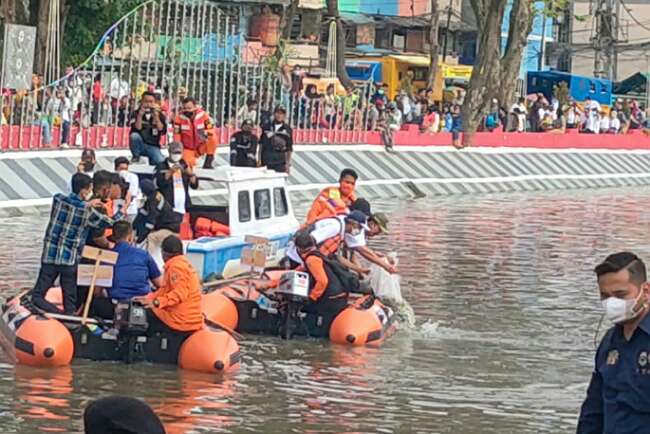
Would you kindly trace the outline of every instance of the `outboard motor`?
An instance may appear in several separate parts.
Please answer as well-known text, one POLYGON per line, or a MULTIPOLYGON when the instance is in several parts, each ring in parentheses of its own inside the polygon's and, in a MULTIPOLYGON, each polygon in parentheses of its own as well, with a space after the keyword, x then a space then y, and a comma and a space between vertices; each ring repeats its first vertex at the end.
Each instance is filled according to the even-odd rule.
POLYGON ((120 334, 129 335, 141 335, 147 332, 148 326, 146 311, 142 304, 132 301, 127 302, 121 302, 116 305, 115 309, 114 324, 115 328, 119 330, 120 334))
POLYGON ((295 323, 298 316, 298 312, 303 304, 307 302, 310 293, 309 274, 302 272, 290 271, 282 275, 278 289, 274 292, 280 299, 286 303, 286 308, 280 332, 281 337, 285 339, 290 339, 293 331, 295 327, 295 323))

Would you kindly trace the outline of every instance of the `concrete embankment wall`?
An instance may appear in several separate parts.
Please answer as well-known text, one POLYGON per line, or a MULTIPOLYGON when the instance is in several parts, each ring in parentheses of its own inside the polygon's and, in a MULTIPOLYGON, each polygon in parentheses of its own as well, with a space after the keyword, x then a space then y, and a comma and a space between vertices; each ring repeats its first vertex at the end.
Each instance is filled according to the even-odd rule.
MULTIPOLYGON (((382 147, 370 145, 317 145, 296 147, 289 183, 293 199, 299 203, 312 199, 317 190, 336 181, 341 168, 352 167, 360 173, 359 196, 370 198, 408 197, 463 194, 628 186, 650 184, 650 151, 642 150, 637 151, 515 148, 475 148, 459 151, 449 147, 398 147, 394 153, 387 153, 382 147)), ((14 216, 46 210, 54 193, 64 191, 80 157, 80 150, 36 151, 0 154, 0 217, 14 216)), ((205 181, 193 199, 198 203, 208 203, 224 193, 223 186, 205 181)), ((98 167, 112 171, 114 157, 129 154, 126 150, 98 151, 98 167)), ((220 149, 216 164, 226 164, 226 149, 220 149)))

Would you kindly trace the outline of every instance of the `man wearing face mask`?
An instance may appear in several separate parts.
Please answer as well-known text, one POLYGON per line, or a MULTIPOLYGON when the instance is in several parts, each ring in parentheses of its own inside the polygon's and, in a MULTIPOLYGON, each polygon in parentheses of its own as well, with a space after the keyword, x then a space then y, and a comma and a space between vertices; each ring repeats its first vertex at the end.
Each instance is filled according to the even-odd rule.
POLYGON ((604 336, 596 353, 595 366, 587 392, 587 396, 582 406, 576 434, 585 434, 644 433, 649 432, 650 422, 650 353, 650 319, 648 315, 650 303, 650 285, 647 281, 646 268, 642 260, 632 253, 620 252, 609 256, 595 268, 605 316, 615 324, 604 336))
POLYGON ((230 141, 230 162, 231 166, 246 167, 257 167, 258 138, 253 132, 254 125, 252 121, 247 119, 243 121, 241 130, 233 135, 230 141))
MULTIPOLYGON (((81 173, 93 178, 95 170, 96 162, 96 158, 95 153, 93 149, 84 149, 82 152, 80 161, 77 166, 77 173, 81 173)), ((72 181, 68 185, 68 192, 72 192, 72 181)))
POLYGON ((142 196, 140 189, 138 176, 136 174, 129 171, 129 160, 125 157, 117 157, 114 161, 114 166, 115 170, 128 186, 128 191, 124 199, 124 207, 126 211, 126 219, 132 223, 135 219, 138 213, 138 202, 142 196))
POLYGON ((169 158, 155 167, 155 184, 166 200, 173 208, 175 212, 179 214, 181 221, 187 209, 191 204, 189 193, 189 188, 198 189, 199 184, 198 179, 191 166, 183 159, 183 148, 179 143, 173 142, 169 148, 169 158))
POLYGON ((77 266, 79 258, 79 254, 85 243, 88 230, 92 228, 102 230, 112 225, 114 220, 94 208, 100 204, 98 199, 90 200, 92 189, 92 179, 86 175, 78 173, 72 177, 72 193, 67 196, 60 194, 54 195, 50 220, 45 234, 43 252, 41 259, 41 267, 35 286, 31 293, 32 303, 47 312, 56 313, 72 314, 75 310, 77 298, 77 266), (47 292, 54 284, 58 276, 63 293, 63 312, 44 298, 47 292))
POLYGON ((214 130, 213 122, 209 114, 198 105, 195 99, 187 97, 182 102, 182 111, 176 117, 174 121, 174 141, 182 144, 183 150, 183 159, 192 168, 197 165, 197 159, 204 155, 206 156, 203 167, 205 169, 209 169, 213 167, 215 152, 216 154, 217 140, 214 130))
MULTIPOLYGON (((316 242, 319 252, 326 257, 333 257, 337 256, 343 244, 350 248, 356 247, 364 237, 364 232, 367 228, 367 218, 361 211, 353 211, 347 215, 342 215, 335 217, 318 220, 314 224, 308 225, 299 230, 296 236, 296 239, 299 233, 308 233, 316 242)), ((303 264, 303 262, 297 251, 295 241, 290 241, 287 250, 287 257, 289 260, 290 269, 303 264)), ((368 270, 353 263, 342 256, 337 258, 345 267, 360 274, 366 274, 368 270)))
POLYGON ((290 170, 293 149, 292 128, 285 122, 286 116, 286 109, 279 105, 275 110, 273 120, 264 125, 262 129, 261 146, 261 164, 266 167, 277 172, 284 172, 288 174, 290 170))
POLYGON ((340 174, 338 187, 330 187, 323 189, 313 203, 307 215, 306 223, 311 224, 320 219, 330 217, 347 213, 347 208, 356 200, 355 187, 358 178, 358 174, 352 169, 346 168, 340 174))

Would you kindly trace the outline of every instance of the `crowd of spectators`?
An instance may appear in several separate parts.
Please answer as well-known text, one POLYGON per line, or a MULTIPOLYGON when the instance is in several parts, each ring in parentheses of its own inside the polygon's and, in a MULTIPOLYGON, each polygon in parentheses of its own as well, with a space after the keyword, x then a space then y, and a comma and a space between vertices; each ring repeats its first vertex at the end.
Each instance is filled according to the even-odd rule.
MULTIPOLYGON (((215 126, 225 125, 237 129, 246 121, 257 127, 269 122, 278 103, 287 109, 287 122, 290 127, 303 129, 380 132, 385 145, 391 148, 394 132, 401 129, 415 129, 423 133, 450 132, 457 136, 462 129, 462 108, 466 93, 458 87, 452 95, 445 93, 444 102, 437 101, 431 88, 416 90, 412 82, 413 74, 407 74, 401 81, 398 92, 390 98, 388 85, 380 83, 367 83, 347 91, 334 81, 323 89, 298 65, 291 67, 284 64, 279 73, 278 88, 262 86, 257 90, 247 89, 243 98, 228 103, 227 113, 212 113, 215 126)), ((189 94, 182 86, 172 95, 167 87, 153 82, 140 82, 135 89, 117 75, 108 77, 81 71, 68 67, 64 78, 54 87, 43 87, 42 76, 34 75, 31 89, 43 89, 39 92, 19 92, 14 95, 3 95, 2 124, 41 126, 43 143, 48 146, 52 141, 52 129, 59 126, 61 147, 68 147, 71 127, 86 128, 93 125, 129 127, 145 92, 155 95, 156 103, 168 121, 172 120, 180 102, 189 94)), ((478 131, 531 132, 550 132, 561 133, 571 130, 596 134, 622 134, 631 130, 647 128, 649 118, 644 107, 632 99, 618 99, 610 106, 602 106, 595 100, 588 98, 580 103, 567 97, 559 99, 554 96, 549 99, 541 93, 518 99, 514 104, 507 106, 493 98, 483 117, 478 131)))

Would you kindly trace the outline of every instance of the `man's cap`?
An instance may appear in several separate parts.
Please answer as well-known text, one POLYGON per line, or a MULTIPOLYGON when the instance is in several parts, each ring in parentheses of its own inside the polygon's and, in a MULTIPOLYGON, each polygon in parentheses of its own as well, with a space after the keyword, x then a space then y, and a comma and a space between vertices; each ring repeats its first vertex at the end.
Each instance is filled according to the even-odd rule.
POLYGON ((379 212, 380 213, 375 213, 371 215, 370 220, 372 220, 379 228, 381 232, 381 233, 386 234, 389 232, 388 229, 388 225, 389 221, 387 216, 383 213, 379 212))
POLYGON ((183 151, 183 145, 179 142, 171 142, 169 146, 169 153, 182 153, 183 151))
POLYGON ((82 151, 81 158, 82 160, 87 159, 95 159, 95 151, 92 149, 87 148, 82 151))
POLYGON ((367 221, 367 216, 362 212, 358 210, 352 210, 346 217, 346 221, 353 221, 359 224, 363 229, 368 230, 367 221))
POLYGON ((242 128, 246 126, 249 127, 253 128, 254 127, 254 123, 249 119, 247 119, 242 122, 242 128))
POLYGON ((89 434, 112 434, 116 433, 131 434, 166 434, 165 428, 159 418, 147 404, 135 398, 120 396, 111 396, 92 401, 86 408, 83 415, 84 425, 84 433, 89 434))
POLYGON ((369 216, 372 214, 371 211, 371 207, 369 203, 366 199, 362 198, 359 198, 351 204, 350 208, 351 212, 355 210, 363 212, 364 215, 369 216))
POLYGON ((144 179, 140 181, 140 189, 142 192, 144 196, 149 197, 153 196, 156 192, 156 187, 153 181, 149 179, 144 179))
POLYGON ((274 113, 285 113, 286 115, 286 108, 284 107, 285 106, 279 105, 275 108, 274 113))

